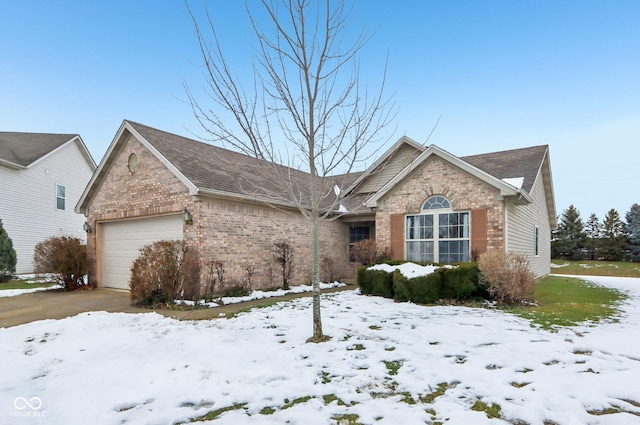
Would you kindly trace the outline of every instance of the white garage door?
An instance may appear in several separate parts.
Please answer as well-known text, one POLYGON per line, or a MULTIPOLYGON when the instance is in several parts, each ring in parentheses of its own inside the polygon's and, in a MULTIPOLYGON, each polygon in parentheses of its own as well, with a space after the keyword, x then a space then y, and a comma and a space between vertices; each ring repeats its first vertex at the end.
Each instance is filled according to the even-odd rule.
POLYGON ((183 239, 183 224, 182 215, 172 215, 140 219, 112 222, 102 224, 102 281, 104 287, 128 289, 131 267, 135 259, 139 256, 141 248, 158 240, 166 240, 183 239))

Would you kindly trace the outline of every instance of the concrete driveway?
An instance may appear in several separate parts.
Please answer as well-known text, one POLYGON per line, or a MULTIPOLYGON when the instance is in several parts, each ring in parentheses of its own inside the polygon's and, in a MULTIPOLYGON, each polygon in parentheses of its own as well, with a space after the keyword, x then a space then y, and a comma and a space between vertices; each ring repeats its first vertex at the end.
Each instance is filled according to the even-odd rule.
MULTIPOLYGON (((11 297, 0 297, 0 327, 10 327, 45 319, 60 319, 77 315, 84 312, 97 311, 132 313, 148 313, 154 311, 165 316, 183 320, 195 320, 219 318, 255 307, 300 297, 310 297, 311 293, 292 294, 280 297, 275 297, 206 309, 186 310, 152 310, 130 306, 130 297, 128 291, 112 289, 94 289, 70 292, 50 291, 43 291, 11 297)), ((323 294, 348 289, 355 289, 354 284, 346 287, 323 290, 323 294)))

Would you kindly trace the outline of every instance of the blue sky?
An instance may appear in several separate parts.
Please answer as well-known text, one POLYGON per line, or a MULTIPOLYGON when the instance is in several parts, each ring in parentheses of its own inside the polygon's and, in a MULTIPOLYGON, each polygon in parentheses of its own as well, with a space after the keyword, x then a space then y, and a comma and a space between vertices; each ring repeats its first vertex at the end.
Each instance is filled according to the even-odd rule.
MULTIPOLYGON (((436 122, 440 120, 429 142, 459 156, 544 144, 549 144, 558 215, 572 203, 577 207, 585 221, 593 211, 601 220, 609 208, 616 208, 623 218, 632 204, 640 201, 640 1, 487 0, 456 1, 363 0, 358 3, 354 31, 366 27, 374 36, 362 52, 363 81, 373 87, 380 82, 381 65, 389 51, 386 85, 399 113, 385 134, 393 141, 404 135, 424 143, 436 122)), ((95 160, 99 162, 124 118, 161 129, 194 138, 204 135, 185 100, 184 82, 197 92, 204 83, 195 33, 183 1, 119 0, 72 1, 0 0, 0 131, 80 133, 95 160)), ((225 48, 241 65, 250 58, 251 33, 242 1, 208 1, 209 8, 225 48)), ((202 1, 190 1, 197 15, 202 9, 202 1)))

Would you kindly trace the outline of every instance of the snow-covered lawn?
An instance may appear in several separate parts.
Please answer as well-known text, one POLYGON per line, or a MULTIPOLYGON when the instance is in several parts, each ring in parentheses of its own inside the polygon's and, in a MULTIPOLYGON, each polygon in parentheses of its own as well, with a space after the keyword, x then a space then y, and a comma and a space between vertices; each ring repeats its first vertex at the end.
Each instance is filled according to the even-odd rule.
POLYGON ((0 423, 93 424, 175 424, 221 408, 215 424, 348 424, 348 417, 362 424, 420 424, 440 422, 447 424, 640 424, 640 278, 589 278, 630 293, 619 322, 562 329, 555 333, 531 327, 528 321, 496 310, 459 307, 423 307, 375 297, 360 296, 354 290, 323 296, 323 321, 325 333, 332 336, 331 342, 319 344, 304 343, 311 334, 311 298, 302 298, 241 314, 234 318, 185 323, 152 313, 140 314, 89 313, 61 320, 48 320, 0 330, 0 423), (501 418, 490 419, 479 402, 500 411, 501 418))

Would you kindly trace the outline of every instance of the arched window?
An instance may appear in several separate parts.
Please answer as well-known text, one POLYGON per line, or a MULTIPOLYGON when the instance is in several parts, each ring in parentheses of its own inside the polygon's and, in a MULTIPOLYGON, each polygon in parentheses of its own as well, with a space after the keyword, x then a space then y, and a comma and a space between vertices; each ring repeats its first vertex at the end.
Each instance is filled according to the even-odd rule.
POLYGON ((429 198, 424 203, 420 214, 406 216, 405 252, 407 261, 448 263, 468 261, 470 256, 470 234, 469 211, 453 211, 450 202, 443 196, 437 195, 429 198))
POLYGON ((449 201, 445 197, 437 195, 439 196, 433 196, 427 199, 422 208, 422 210, 443 209, 450 209, 451 207, 449 201))

